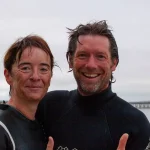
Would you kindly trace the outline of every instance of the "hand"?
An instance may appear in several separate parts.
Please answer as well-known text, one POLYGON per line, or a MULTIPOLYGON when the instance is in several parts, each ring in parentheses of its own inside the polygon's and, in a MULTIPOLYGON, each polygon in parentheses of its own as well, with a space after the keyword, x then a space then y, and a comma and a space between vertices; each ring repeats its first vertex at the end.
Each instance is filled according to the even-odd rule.
POLYGON ((125 133, 125 134, 122 135, 119 141, 119 144, 117 150, 125 150, 126 145, 129 135, 125 133))
POLYGON ((54 145, 54 141, 52 137, 49 137, 49 138, 46 150, 53 150, 54 145))

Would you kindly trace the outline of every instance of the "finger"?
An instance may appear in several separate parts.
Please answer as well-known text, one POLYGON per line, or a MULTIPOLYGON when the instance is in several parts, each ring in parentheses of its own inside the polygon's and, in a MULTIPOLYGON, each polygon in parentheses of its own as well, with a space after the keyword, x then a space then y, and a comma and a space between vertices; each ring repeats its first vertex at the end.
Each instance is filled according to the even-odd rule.
POLYGON ((46 150, 53 150, 54 145, 54 141, 52 137, 49 137, 49 138, 46 150))
POLYGON ((129 135, 126 133, 122 135, 119 141, 119 144, 117 150, 125 150, 126 145, 129 135))

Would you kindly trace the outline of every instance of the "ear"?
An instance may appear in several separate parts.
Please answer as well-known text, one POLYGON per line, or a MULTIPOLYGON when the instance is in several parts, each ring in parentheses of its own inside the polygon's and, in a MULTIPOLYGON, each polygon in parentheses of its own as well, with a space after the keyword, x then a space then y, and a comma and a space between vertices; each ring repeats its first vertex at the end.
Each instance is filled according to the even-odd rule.
POLYGON ((69 68, 73 68, 73 57, 70 55, 69 54, 68 60, 69 68))
POLYGON ((13 84, 12 83, 12 77, 10 72, 6 69, 4 69, 4 75, 6 80, 9 85, 13 84))
POLYGON ((112 63, 112 67, 111 68, 112 72, 115 71, 118 63, 118 59, 114 58, 113 57, 112 63))

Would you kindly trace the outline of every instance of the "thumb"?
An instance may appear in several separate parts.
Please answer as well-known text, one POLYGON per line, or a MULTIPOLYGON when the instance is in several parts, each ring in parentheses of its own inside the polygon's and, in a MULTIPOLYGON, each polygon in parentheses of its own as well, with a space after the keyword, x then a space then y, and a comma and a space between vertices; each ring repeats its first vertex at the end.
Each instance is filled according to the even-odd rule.
POLYGON ((49 138, 46 150, 53 150, 54 145, 54 141, 52 137, 49 137, 49 138))
POLYGON ((129 135, 126 133, 122 135, 119 141, 119 144, 117 150, 125 150, 126 145, 129 135))

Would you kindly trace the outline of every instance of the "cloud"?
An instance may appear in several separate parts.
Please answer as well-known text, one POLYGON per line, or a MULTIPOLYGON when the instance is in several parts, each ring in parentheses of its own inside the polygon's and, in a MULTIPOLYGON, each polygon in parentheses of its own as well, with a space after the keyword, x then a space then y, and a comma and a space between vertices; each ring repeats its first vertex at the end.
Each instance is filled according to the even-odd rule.
POLYGON ((67 73, 69 68, 65 56, 67 50, 68 36, 66 27, 74 28, 81 23, 86 23, 90 21, 98 20, 107 19, 109 24, 112 27, 119 49, 120 62, 114 75, 117 81, 113 86, 113 90, 128 101, 137 100, 150 100, 150 60, 149 58, 150 54, 149 50, 150 44, 149 40, 150 28, 150 18, 149 20, 150 9, 149 11, 150 1, 131 0, 133 1, 128 0, 120 2, 119 0, 110 1, 110 0, 101 1, 97 0, 93 1, 81 1, 77 0, 72 2, 68 0, 61 1, 55 0, 50 1, 48 0, 43 1, 41 0, 23 1, 15 0, 13 1, 9 0, 7 1, 3 1, 0 6, 0 43, 1 47, 0 60, 0 82, 1 98, 8 98, 9 87, 5 81, 3 74, 3 60, 4 54, 10 45, 18 38, 32 33, 40 35, 47 41, 55 57, 55 60, 61 68, 62 72, 57 67, 54 71, 54 75, 49 90, 62 89, 66 89, 70 90, 76 88, 76 83, 73 77, 72 73, 67 73))

